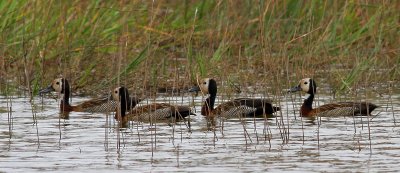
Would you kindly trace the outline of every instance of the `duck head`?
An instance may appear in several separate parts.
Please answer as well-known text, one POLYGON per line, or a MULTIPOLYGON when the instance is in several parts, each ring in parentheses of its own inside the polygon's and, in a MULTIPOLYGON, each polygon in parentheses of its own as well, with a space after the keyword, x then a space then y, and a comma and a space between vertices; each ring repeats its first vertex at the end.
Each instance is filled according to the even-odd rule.
POLYGON ((217 84, 215 80, 211 78, 206 78, 198 81, 198 85, 193 87, 190 90, 189 88, 189 92, 197 92, 201 91, 204 94, 209 94, 213 96, 215 96, 217 92, 217 84))
POLYGON ((216 97, 217 89, 217 84, 215 80, 211 78, 206 78, 198 81, 198 85, 193 87, 188 91, 191 92, 197 92, 201 91, 204 95, 208 94, 210 95, 205 101, 201 109, 201 114, 205 116, 208 116, 212 114, 212 110, 214 109, 214 105, 216 97))
POLYGON ((130 100, 128 89, 124 87, 116 87, 112 93, 112 96, 115 101, 119 102, 119 103, 121 107, 121 115, 124 116, 126 111, 129 109, 131 103, 129 102, 130 100))
POLYGON ((46 88, 39 90, 39 95, 40 95, 54 91, 58 92, 59 93, 64 94, 69 91, 69 84, 67 80, 63 78, 56 78, 58 79, 54 79, 50 85, 46 88))
POLYGON ((288 92, 294 92, 301 91, 305 92, 309 94, 315 94, 316 92, 316 88, 317 88, 316 84, 314 80, 310 78, 305 78, 300 80, 298 85, 290 89, 288 92))

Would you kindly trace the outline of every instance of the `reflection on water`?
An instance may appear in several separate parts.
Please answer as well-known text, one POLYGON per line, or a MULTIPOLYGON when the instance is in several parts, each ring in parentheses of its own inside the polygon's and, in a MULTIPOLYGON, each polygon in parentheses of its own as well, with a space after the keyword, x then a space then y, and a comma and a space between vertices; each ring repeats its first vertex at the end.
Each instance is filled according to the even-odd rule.
MULTIPOLYGON (((220 120, 209 130, 206 119, 200 115, 190 117, 190 130, 188 123, 180 122, 176 124, 158 124, 150 125, 146 123, 132 122, 129 128, 119 128, 112 115, 70 112, 69 119, 59 119, 57 103, 49 99, 43 99, 43 107, 40 98, 36 98, 37 107, 36 124, 33 118, 32 107, 27 98, 12 98, 12 119, 8 119, 9 113, 2 111, 0 115, 0 147, 1 151, 0 158, 1 171, 11 172, 58 171, 128 170, 139 171, 236 171, 324 171, 328 172, 347 171, 365 172, 370 171, 397 171, 400 154, 400 132, 394 118, 398 117, 400 110, 400 95, 392 96, 393 104, 384 99, 373 101, 381 106, 372 113, 379 115, 370 119, 363 117, 332 118, 310 119, 298 117, 298 108, 301 104, 299 99, 294 103, 289 99, 283 98, 280 103, 282 110, 276 118, 265 119, 229 120, 220 120)), ((182 98, 159 98, 179 104, 189 104, 190 97, 182 98)), ((201 97, 195 97, 196 113, 200 113, 201 97)), ((8 106, 5 97, 0 97, 0 108, 4 109, 8 106)), ((319 104, 323 104, 324 98, 320 96, 319 104)), ((75 98, 76 103, 86 98, 75 98)))

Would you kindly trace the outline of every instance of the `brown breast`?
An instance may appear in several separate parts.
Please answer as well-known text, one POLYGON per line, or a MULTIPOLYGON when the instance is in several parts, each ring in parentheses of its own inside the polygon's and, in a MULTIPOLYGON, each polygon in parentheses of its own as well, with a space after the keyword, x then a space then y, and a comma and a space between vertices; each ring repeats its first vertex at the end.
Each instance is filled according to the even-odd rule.
POLYGON ((64 103, 66 102, 61 101, 60 106, 60 111, 63 112, 68 112, 75 111, 79 112, 79 109, 75 107, 70 106, 72 105, 66 104, 64 103))
POLYGON ((301 116, 307 117, 314 116, 312 112, 312 108, 307 107, 303 105, 303 107, 302 105, 300 112, 301 110, 300 114, 301 112, 301 116))

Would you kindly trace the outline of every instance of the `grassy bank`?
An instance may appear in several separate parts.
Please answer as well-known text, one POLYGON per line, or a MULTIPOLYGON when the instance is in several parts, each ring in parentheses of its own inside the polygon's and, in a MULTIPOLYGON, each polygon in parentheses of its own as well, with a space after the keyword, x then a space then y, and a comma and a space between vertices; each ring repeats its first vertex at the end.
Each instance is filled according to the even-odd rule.
POLYGON ((117 85, 125 85, 139 93, 146 91, 162 91, 192 85, 198 75, 214 77, 230 86, 258 86, 255 92, 264 92, 267 87, 271 88, 270 92, 276 92, 293 84, 303 77, 315 77, 339 94, 359 88, 398 82, 400 78, 399 40, 400 36, 400 1, 300 1, 296 0, 276 1, 120 1, 38 1, 22 0, 20 1, 0 1, 0 47, 1 83, 9 88, 24 88, 28 91, 35 91, 39 88, 48 84, 53 78, 63 76, 72 81, 73 90, 91 93, 108 90, 117 85))

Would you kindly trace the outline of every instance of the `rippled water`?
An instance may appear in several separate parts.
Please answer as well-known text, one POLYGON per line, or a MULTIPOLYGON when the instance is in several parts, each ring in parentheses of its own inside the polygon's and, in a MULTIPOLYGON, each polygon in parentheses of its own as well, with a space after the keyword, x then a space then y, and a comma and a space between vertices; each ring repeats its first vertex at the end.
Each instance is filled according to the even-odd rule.
MULTIPOLYGON (((59 119, 58 110, 58 103, 53 99, 35 99, 36 125, 34 121, 32 107, 27 98, 12 97, 12 113, 10 118, 7 112, 1 112, 0 131, 0 171, 11 172, 55 171, 62 172, 78 171, 93 172, 117 170, 130 170, 144 172, 154 171, 159 172, 175 171, 214 172, 219 171, 232 172, 255 171, 284 171, 297 172, 301 171, 324 172, 360 172, 375 171, 397 172, 400 158, 400 134, 399 125, 395 121, 400 112, 400 95, 394 95, 391 102, 383 98, 373 101, 381 107, 372 112, 379 115, 369 120, 365 118, 323 118, 319 120, 301 119, 294 110, 299 109, 301 99, 297 99, 294 103, 288 98, 283 98, 280 103, 282 108, 278 118, 266 119, 249 119, 245 121, 233 120, 225 121, 218 124, 214 131, 208 130, 206 121, 201 115, 191 116, 190 131, 183 121, 173 126, 162 124, 153 125, 138 123, 131 124, 130 129, 118 129, 117 123, 113 120, 112 115, 81 113, 71 112, 69 119, 59 119), (120 149, 118 149, 118 141, 120 141, 120 149)), ((189 104, 191 97, 178 98, 172 97, 158 99, 159 101, 166 100, 182 104, 189 104)), ((7 106, 7 101, 5 97, 0 97, 0 108, 4 110, 7 106)), ((198 113, 201 105, 201 97, 196 97, 194 100, 198 113)), ((77 103, 88 98, 74 98, 73 103, 77 103)), ((327 101, 328 97, 319 96, 319 103, 323 104, 322 99, 327 101)))

